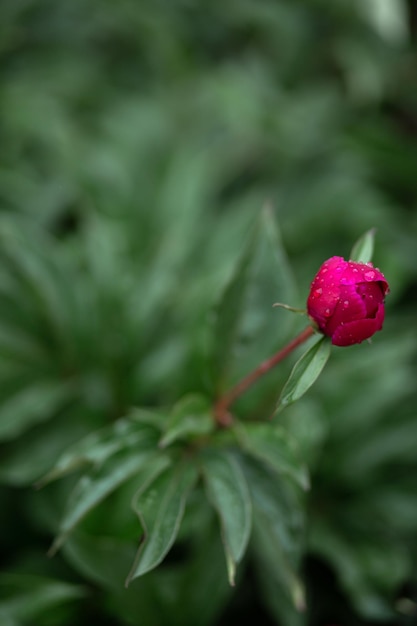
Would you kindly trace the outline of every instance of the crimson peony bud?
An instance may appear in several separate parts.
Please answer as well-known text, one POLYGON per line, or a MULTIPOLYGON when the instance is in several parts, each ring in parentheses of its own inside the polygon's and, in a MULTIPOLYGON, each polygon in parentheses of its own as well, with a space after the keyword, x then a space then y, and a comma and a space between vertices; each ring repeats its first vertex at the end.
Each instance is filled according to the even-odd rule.
POLYGON ((359 343, 370 337, 377 331, 381 330, 384 319, 384 297, 389 291, 388 284, 383 274, 370 263, 362 263, 351 261, 346 261, 341 257, 336 256, 329 259, 321 266, 312 283, 310 293, 307 302, 307 308, 309 316, 317 325, 320 331, 331 338, 333 344, 339 346, 347 346, 359 343))

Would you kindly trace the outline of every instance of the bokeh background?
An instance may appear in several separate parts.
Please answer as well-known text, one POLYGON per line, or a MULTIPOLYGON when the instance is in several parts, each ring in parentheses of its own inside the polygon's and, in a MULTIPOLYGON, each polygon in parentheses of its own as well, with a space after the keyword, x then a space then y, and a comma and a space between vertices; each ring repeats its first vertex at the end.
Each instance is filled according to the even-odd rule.
MULTIPOLYGON (((417 624, 417 347, 416 324, 417 254, 417 7, 412 0, 3 0, 0 5, 0 543, 4 566, 0 578, 0 615, 2 626, 142 625, 147 626, 256 623, 260 626, 417 624), (32 487, 70 443, 124 414, 132 405, 159 406, 175 402, 183 393, 208 387, 203 375, 207 317, 235 266, 253 224, 266 202, 273 207, 298 288, 290 305, 303 306, 311 279, 325 257, 348 254, 353 242, 368 228, 377 227, 375 261, 391 284, 385 328, 372 343, 333 351, 331 362, 309 394, 279 417, 298 442, 311 473, 302 561, 309 609, 301 616, 282 609, 280 596, 265 576, 255 574, 249 558, 234 592, 218 580, 214 563, 223 563, 220 552, 202 553, 196 572, 210 570, 212 578, 199 587, 190 579, 179 601, 170 564, 142 587, 124 591, 125 542, 128 505, 115 499, 105 519, 91 519, 84 534, 51 560, 46 555, 69 491, 70 478, 38 492, 32 487)), ((278 293, 264 294, 266 306, 281 299, 278 293)), ((262 337, 260 358, 275 339, 262 337)), ((289 313, 274 311, 279 325, 289 313)))

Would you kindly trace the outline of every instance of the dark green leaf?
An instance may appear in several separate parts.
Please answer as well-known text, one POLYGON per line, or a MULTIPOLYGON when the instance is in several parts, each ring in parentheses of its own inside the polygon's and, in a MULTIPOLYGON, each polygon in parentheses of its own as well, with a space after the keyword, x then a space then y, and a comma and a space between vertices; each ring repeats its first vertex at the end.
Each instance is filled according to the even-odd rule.
POLYGON ((6 440, 17 436, 35 424, 49 419, 55 415, 73 396, 73 389, 71 384, 67 384, 60 382, 51 381, 43 382, 39 381, 25 387, 2 402, 0 409, 0 440, 6 440))
POLYGON ((85 577, 109 591, 116 592, 121 590, 125 591, 123 584, 136 551, 134 543, 123 538, 89 533, 77 528, 66 541, 62 549, 63 553, 73 567, 85 577))
POLYGON ((78 440, 85 436, 88 431, 88 424, 79 412, 79 405, 61 413, 51 422, 39 424, 26 432, 13 442, 9 442, 0 457, 0 480, 15 486, 32 485, 35 481, 39 481, 51 467, 57 458, 78 440))
POLYGON ((39 486, 43 485, 87 464, 100 465, 110 457, 123 449, 130 449, 151 450, 156 448, 158 434, 152 426, 145 425, 133 418, 124 418, 117 420, 114 424, 88 435, 73 445, 61 455, 53 469, 40 481, 39 486))
POLYGON ((386 620, 394 617, 393 608, 387 591, 398 587, 404 579, 409 567, 409 554, 407 550, 398 546, 382 540, 376 536, 355 537, 347 536, 337 528, 317 520, 310 537, 310 544, 313 549, 324 556, 336 571, 342 586, 349 594, 358 610, 371 619, 380 620, 386 620))
POLYGON ((216 383, 220 382, 220 387, 224 385, 224 380, 230 367, 242 317, 244 312, 246 291, 248 287, 250 264, 254 255, 256 237, 252 236, 249 240, 230 280, 224 291, 214 314, 213 335, 212 370, 217 379, 216 383))
POLYGON ((260 213, 257 237, 250 270, 248 290, 240 328, 239 361, 238 365, 242 365, 242 358, 245 354, 247 363, 243 362, 243 366, 246 372, 248 365, 254 365, 269 355, 274 346, 280 346, 286 339, 295 322, 295 316, 287 311, 280 311, 272 306, 277 301, 290 305, 294 305, 297 298, 297 291, 292 271, 282 241, 278 222, 271 206, 265 205, 260 213))
POLYGON ((41 614, 53 607, 68 601, 78 600, 85 595, 86 591, 80 586, 38 576, 7 573, 0 577, 0 616, 2 625, 8 620, 17 624, 35 623, 41 614))
POLYGON ((221 387, 232 378, 240 377, 268 355, 274 346, 278 346, 286 339, 293 324, 293 317, 286 312, 278 312, 273 307, 273 303, 277 301, 293 303, 296 296, 295 284, 281 240, 279 229, 272 210, 268 205, 261 210, 241 259, 218 307, 213 332, 213 339, 215 347, 213 362, 213 371, 221 387))
POLYGON ((237 564, 243 558, 251 532, 252 513, 250 496, 244 475, 238 463, 231 453, 226 450, 211 450, 202 454, 201 466, 208 496, 218 514, 221 526, 229 580, 230 584, 234 585, 237 564))
POLYGON ((184 462, 174 469, 170 468, 160 471, 144 484, 137 493, 135 497, 133 507, 139 518, 143 529, 142 545, 140 547, 134 564, 125 584, 128 584, 134 579, 148 572, 160 564, 175 541, 181 522, 188 494, 197 478, 197 472, 194 466, 188 462, 184 462))
POLYGON ((294 605, 298 610, 302 610, 305 604, 303 587, 297 573, 297 569, 300 556, 303 527, 302 509, 300 499, 287 481, 277 480, 276 475, 265 466, 247 459, 244 465, 253 504, 254 542, 256 556, 259 560, 259 564, 275 582, 276 586, 282 588, 291 599, 294 605))
POLYGON ((268 466, 279 474, 288 476, 301 486, 304 490, 309 488, 309 480, 307 468, 298 458, 294 442, 290 440, 288 433, 282 428, 271 423, 267 424, 261 423, 249 423, 245 424, 240 424, 235 426, 235 431, 243 450, 253 457, 265 462, 268 466))
POLYGON ((372 228, 359 238, 352 248, 349 258, 353 261, 363 263, 369 263, 372 259, 374 247, 374 242, 376 229, 372 228))
POLYGON ((179 439, 190 439, 208 434, 214 429, 214 421, 209 404, 204 397, 196 395, 190 395, 182 399, 174 408, 171 414, 167 420, 163 435, 159 443, 160 447, 164 448, 179 439))
POLYGON ((287 406, 303 396, 317 379, 325 365, 330 355, 331 345, 329 338, 323 336, 301 356, 294 366, 290 375, 281 393, 277 406, 277 411, 283 410, 287 406))
MULTIPOLYGON (((184 564, 182 585, 176 600, 177 614, 181 616, 181 624, 189 626, 209 626, 217 622, 216 618, 234 591, 228 583, 224 562, 224 551, 218 530, 211 522, 211 516, 204 511, 209 521, 206 527, 196 529, 197 536, 192 535, 194 549, 192 554, 184 564), (204 611, 200 611, 202 606, 206 606, 204 611), (209 597, 211 602, 206 602, 209 597)), ((192 518, 189 523, 198 525, 198 519, 192 518)))
POLYGON ((57 551, 73 528, 78 524, 87 513, 119 486, 136 474, 140 473, 144 469, 148 471, 149 466, 156 462, 160 470, 170 464, 170 458, 160 455, 156 456, 153 449, 143 449, 123 450, 109 458, 97 469, 82 477, 75 487, 69 499, 63 519, 60 525, 60 532, 51 549, 52 554, 57 551))

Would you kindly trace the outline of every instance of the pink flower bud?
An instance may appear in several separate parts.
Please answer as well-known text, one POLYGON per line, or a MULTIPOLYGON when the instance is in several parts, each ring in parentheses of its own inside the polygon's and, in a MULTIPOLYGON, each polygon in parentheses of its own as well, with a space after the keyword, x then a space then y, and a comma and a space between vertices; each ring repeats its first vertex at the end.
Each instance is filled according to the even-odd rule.
POLYGON ((347 346, 359 343, 372 336, 376 332, 382 329, 384 318, 384 299, 389 290, 388 284, 383 274, 370 263, 361 263, 350 261, 346 261, 341 257, 336 256, 329 259, 321 266, 312 283, 307 303, 307 310, 310 317, 316 324, 321 332, 330 337, 334 345, 341 346, 347 346))

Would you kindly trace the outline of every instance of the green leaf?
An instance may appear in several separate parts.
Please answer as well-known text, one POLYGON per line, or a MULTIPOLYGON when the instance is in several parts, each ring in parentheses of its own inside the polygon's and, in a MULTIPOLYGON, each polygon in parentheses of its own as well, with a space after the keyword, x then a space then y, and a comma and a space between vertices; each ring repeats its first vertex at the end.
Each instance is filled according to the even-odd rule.
POLYGON ((393 617, 391 598, 392 590, 397 589, 407 577, 410 568, 409 553, 405 547, 386 541, 384 536, 379 537, 378 533, 361 535, 355 527, 355 532, 348 533, 345 527, 322 520, 317 520, 311 528, 309 543, 313 551, 325 558, 336 572, 342 586, 349 595, 356 609, 368 618, 382 621, 393 617))
POLYGON ((353 261, 363 263, 367 263, 371 261, 373 255, 375 234, 376 230, 374 227, 361 236, 354 245, 351 251, 349 258, 353 261))
MULTIPOLYGON (((63 519, 60 525, 60 532, 49 551, 53 554, 58 550, 70 532, 83 518, 87 513, 119 486, 148 466, 155 458, 154 450, 144 449, 135 449, 129 451, 123 450, 109 459, 97 469, 82 477, 76 485, 70 496, 63 519)), ((170 464, 170 457, 156 456, 157 463, 163 468, 170 464)))
POLYGON ((233 587, 235 579, 236 566, 244 555, 250 537, 252 518, 251 502, 249 492, 244 475, 238 463, 231 453, 225 450, 210 450, 203 453, 201 459, 201 467, 209 499, 218 513, 222 531, 222 537, 225 551, 229 582, 233 587))
POLYGON ((74 280, 69 267, 63 263, 58 251, 55 247, 53 240, 32 225, 30 229, 26 227, 22 229, 23 223, 10 221, 1 223, 0 234, 4 242, 0 252, 2 264, 7 267, 15 282, 14 293, 21 291, 20 298, 25 298, 27 308, 48 332, 49 342, 53 345, 58 342, 60 351, 65 351, 69 346, 70 336, 67 329, 71 324, 71 315, 73 304, 73 290, 67 288, 67 281, 74 280))
POLYGON ((76 441, 87 435, 88 426, 78 407, 71 407, 70 411, 64 411, 52 421, 35 426, 15 440, 7 444, 0 457, 0 480, 14 486, 33 485, 35 481, 39 481, 48 471, 57 458, 76 441))
POLYGON ((289 477, 305 490, 309 488, 309 481, 308 472, 306 466, 302 464, 297 455, 294 442, 290 440, 288 433, 282 427, 277 427, 271 423, 266 424, 262 423, 249 423, 245 424, 241 423, 234 427, 235 432, 243 450, 253 457, 262 461, 280 475, 285 475, 289 477))
POLYGON ((156 448, 158 434, 153 426, 149 426, 131 418, 121 418, 111 425, 88 435, 73 445, 61 455, 53 469, 39 482, 37 486, 42 486, 73 471, 86 464, 99 465, 124 448, 135 448, 139 446, 143 450, 156 448))
POLYGON ((115 592, 122 590, 125 578, 136 552, 134 542, 121 537, 98 534, 98 529, 94 529, 94 532, 86 532, 78 527, 68 538, 62 549, 65 559, 69 561, 70 565, 84 577, 99 585, 108 591, 115 592))
POLYGON ((293 317, 286 312, 277 312, 272 305, 276 301, 293 303, 296 297, 295 284, 281 240, 279 228, 273 212, 269 206, 265 206, 261 211, 235 272, 221 299, 213 328, 214 356, 212 360, 212 367, 218 386, 222 388, 233 379, 241 377, 274 349, 274 345, 279 346, 288 336, 294 322, 293 317))
MULTIPOLYGON (((181 564, 183 574, 181 587, 176 598, 176 612, 180 617, 180 625, 197 626, 209 626, 216 623, 219 616, 233 593, 233 590, 228 583, 224 563, 224 551, 218 530, 212 522, 211 511, 207 511, 203 505, 203 516, 205 513, 208 524, 199 524, 199 516, 191 518, 189 523, 193 525, 192 538, 194 549, 188 557, 186 562, 181 564), (201 612, 202 606, 206 608, 201 612), (207 603, 207 598, 211 599, 207 603)), ((205 504, 209 506, 207 499, 205 504)))
POLYGON ((187 440, 209 434, 214 428, 214 421, 209 403, 203 396, 195 395, 189 395, 182 399, 174 408, 166 423, 165 431, 159 443, 160 447, 164 448, 171 444, 179 439, 185 439, 187 440))
POLYGON ((301 500, 298 495, 287 481, 277 480, 276 475, 265 466, 246 458, 243 465, 251 494, 253 506, 254 546, 254 554, 261 568, 267 572, 268 576, 274 580, 277 588, 281 588, 291 598, 294 605, 298 610, 302 610, 305 604, 303 587, 297 573, 297 569, 302 546, 303 530, 303 522, 301 500))
POLYGON ((73 398, 73 390, 72 385, 54 381, 38 381, 21 389, 16 393, 3 401, 0 408, 0 440, 6 440, 11 439, 19 435, 32 426, 36 424, 49 419, 55 415, 65 404, 73 398))
POLYGON ((16 624, 27 623, 33 623, 47 610, 60 605, 64 602, 78 600, 86 595, 86 590, 79 586, 39 576, 7 573, 2 575, 0 579, 0 613, 1 623, 4 624, 6 619, 16 624))
POLYGON ((184 462, 174 469, 169 467, 160 471, 148 481, 144 483, 135 496, 133 507, 138 516, 143 529, 142 543, 132 568, 126 580, 126 585, 136 578, 148 572, 160 564, 172 546, 177 536, 183 515, 188 494, 197 479, 197 472, 195 467, 188 462, 184 462))
POLYGON ((276 411, 282 410, 287 406, 302 397, 317 379, 325 365, 330 355, 331 345, 329 338, 324 336, 305 352, 295 364, 279 398, 276 411))
POLYGON ((224 380, 228 372, 239 330, 240 323, 245 305, 245 297, 249 279, 249 270, 255 247, 255 238, 252 234, 247 244, 232 276, 223 293, 214 313, 212 362, 212 370, 220 387, 224 386, 224 380))
POLYGON ((257 236, 249 277, 249 283, 240 331, 241 344, 239 350, 245 349, 248 359, 252 359, 257 362, 271 351, 271 345, 280 345, 286 338, 295 321, 295 317, 286 311, 279 311, 272 306, 277 300, 288 305, 294 304, 297 296, 297 291, 294 278, 283 245, 279 225, 271 206, 265 205, 260 213, 257 236))

